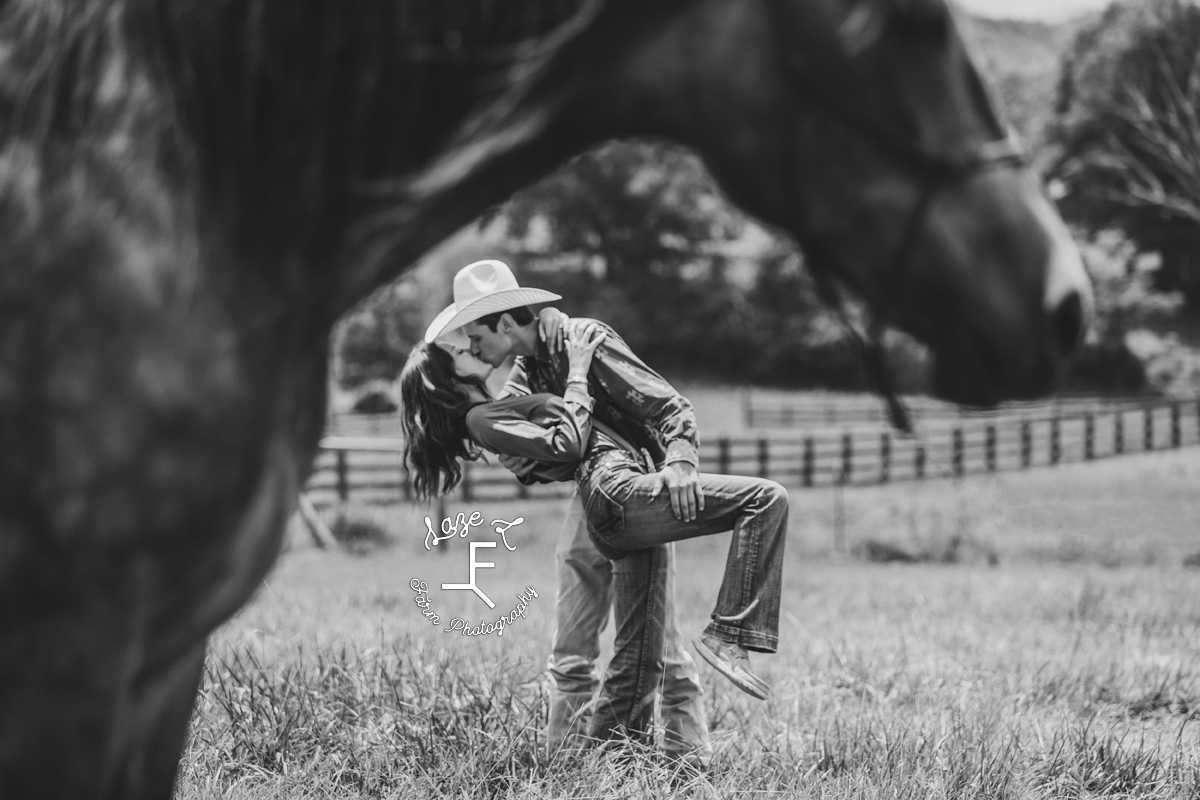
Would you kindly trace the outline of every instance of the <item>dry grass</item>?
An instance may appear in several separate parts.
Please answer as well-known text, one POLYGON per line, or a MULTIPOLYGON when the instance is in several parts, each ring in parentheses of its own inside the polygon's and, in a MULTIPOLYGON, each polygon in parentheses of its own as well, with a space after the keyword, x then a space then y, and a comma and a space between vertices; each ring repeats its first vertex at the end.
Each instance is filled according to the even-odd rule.
MULTIPOLYGON (((646 754, 622 760, 596 753, 576 762, 545 759, 539 744, 547 707, 543 671, 553 619, 553 544, 563 503, 495 504, 484 517, 527 518, 510 539, 518 551, 480 555, 499 566, 479 579, 498 605, 491 618, 511 609, 521 588, 533 584, 541 596, 503 637, 444 633, 421 616, 408 582, 416 576, 432 585, 466 580, 466 542, 456 540, 445 553, 424 551, 421 509, 374 510, 397 543, 366 556, 319 552, 298 538, 254 602, 216 634, 178 786, 179 798, 426 797, 784 797, 861 798, 1200 797, 1200 572, 1183 568, 1182 558, 1200 548, 1195 534, 1200 450, 984 479, 846 491, 839 502, 831 491, 794 492, 779 655, 756 659, 774 689, 770 701, 758 704, 702 670, 718 757, 705 777, 675 776, 646 754), (870 539, 917 551, 941 547, 955 536, 964 544, 958 564, 872 564, 841 554, 870 539)), ((699 630, 716 595, 726 537, 680 546, 680 604, 685 632, 699 630)), ((443 617, 489 618, 467 593, 433 591, 430 600, 443 617)))

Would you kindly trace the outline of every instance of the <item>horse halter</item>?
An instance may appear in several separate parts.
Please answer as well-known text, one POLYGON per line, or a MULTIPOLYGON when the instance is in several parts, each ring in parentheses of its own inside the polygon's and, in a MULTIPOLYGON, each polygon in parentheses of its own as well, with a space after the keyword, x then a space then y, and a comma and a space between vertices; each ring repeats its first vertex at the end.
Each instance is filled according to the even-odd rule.
POLYGON ((970 150, 955 154, 931 154, 918 143, 830 90, 811 76, 797 60, 797 44, 787 41, 785 32, 797 24, 787 8, 789 0, 774 0, 770 7, 774 10, 777 47, 785 73, 806 98, 918 175, 921 186, 897 244, 883 271, 877 296, 879 309, 867 299, 871 315, 867 333, 863 333, 850 321, 827 268, 820 268, 820 262, 837 261, 814 242, 801 240, 802 248, 814 261, 813 276, 822 299, 835 310, 862 352, 868 373, 887 405, 890 424, 903 433, 913 434, 911 415, 896 391, 884 357, 882 335, 888 320, 887 299, 893 297, 910 270, 918 241, 936 197, 949 186, 983 172, 1002 167, 1022 168, 1029 160, 1011 131, 1003 138, 987 141, 970 150))

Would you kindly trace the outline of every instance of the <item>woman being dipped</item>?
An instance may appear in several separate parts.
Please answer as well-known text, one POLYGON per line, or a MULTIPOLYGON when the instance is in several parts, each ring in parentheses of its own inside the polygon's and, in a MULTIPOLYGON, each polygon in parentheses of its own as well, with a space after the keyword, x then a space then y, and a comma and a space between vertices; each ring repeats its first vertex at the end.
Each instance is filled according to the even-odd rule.
POLYGON ((769 687, 750 670, 747 649, 769 652, 776 650, 783 550, 787 516, 787 493, 775 482, 754 478, 700 474, 706 507, 692 523, 675 519, 659 476, 638 451, 614 431, 593 419, 587 376, 594 351, 607 333, 591 325, 568 330, 569 379, 563 396, 540 394, 494 400, 485 382, 493 367, 474 357, 467 348, 446 343, 419 344, 410 355, 400 378, 406 455, 418 496, 426 497, 450 491, 462 479, 462 462, 479 456, 480 447, 521 461, 508 467, 543 481, 578 480, 590 534, 599 551, 613 560, 626 559, 621 572, 627 579, 615 587, 616 641, 589 735, 604 740, 621 734, 643 737, 651 728, 655 694, 662 674, 663 620, 667 576, 666 543, 734 530, 713 620, 694 643, 701 655, 741 689, 762 700, 769 687))

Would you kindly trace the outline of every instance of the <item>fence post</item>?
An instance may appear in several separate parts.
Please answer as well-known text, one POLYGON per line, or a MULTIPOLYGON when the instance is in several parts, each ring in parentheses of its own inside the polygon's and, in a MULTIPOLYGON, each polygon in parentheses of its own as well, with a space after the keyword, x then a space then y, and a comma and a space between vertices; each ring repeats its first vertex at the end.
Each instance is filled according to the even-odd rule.
MULTIPOLYGON (((1200 396, 1196 400, 1196 426, 1200 427, 1200 396)), ((1195 433, 1200 433, 1199 431, 1195 433)))
POLYGON ((769 473, 769 458, 768 441, 765 437, 761 437, 758 441, 758 455, 759 477, 763 478, 767 478, 769 473))
POLYGON ((961 427, 956 426, 953 430, 953 446, 952 461, 954 476, 961 477, 964 473, 964 441, 963 432, 961 427))
POLYGON ((1174 448, 1179 448, 1182 442, 1181 427, 1181 411, 1179 402, 1175 401, 1171 403, 1170 411, 1171 415, 1171 446, 1174 448))
POLYGON ((1114 455, 1120 455, 1124 453, 1124 411, 1118 406, 1114 419, 1114 455))
POLYGON ((1144 450, 1149 451, 1154 450, 1154 432, 1153 407, 1146 407, 1143 412, 1144 420, 1143 430, 1144 436, 1144 450))
POLYGON ((313 538, 317 547, 321 549, 336 549, 336 542, 329 528, 320 517, 314 506, 306 493, 301 492, 298 497, 297 512, 313 538))
POLYGON ((1022 468, 1029 468, 1032 463, 1032 429, 1030 421, 1024 418, 1021 423, 1021 464, 1022 468))
POLYGON ((843 434, 842 443, 842 462, 841 473, 839 483, 844 484, 849 483, 851 477, 853 465, 852 464, 853 451, 852 434, 848 432, 843 434))
POLYGON ((880 483, 887 483, 890 479, 891 441, 890 432, 885 430, 881 435, 880 448, 880 483))
POLYGON ((1089 411, 1085 416, 1084 447, 1084 456, 1086 460, 1092 460, 1095 456, 1094 444, 1095 432, 1095 423, 1093 414, 1089 411))
POLYGON ((349 495, 349 487, 347 453, 343 448, 336 451, 336 464, 337 490, 340 501, 344 503, 348 501, 349 495))
POLYGON ((718 473, 723 474, 729 474, 730 466, 730 440, 726 437, 721 437, 718 442, 718 473))
POLYGON ((916 480, 922 480, 925 478, 926 458, 926 452, 923 444, 918 444, 915 449, 914 454, 914 471, 916 480))
POLYGON ((844 490, 844 483, 839 482, 834 484, 832 489, 834 497, 833 543, 834 551, 838 553, 846 553, 844 490))
POLYGON ((815 458, 813 437, 809 436, 804 438, 804 445, 802 461, 802 485, 810 488, 813 484, 814 462, 815 458))
POLYGON ((985 450, 986 471, 992 472, 996 472, 996 455, 997 433, 996 428, 994 424, 989 424, 986 429, 985 450))
POLYGON ((1057 465, 1061 459, 1061 449, 1060 418, 1055 415, 1051 420, 1050 460, 1051 465, 1057 465))
POLYGON ((785 404, 782 409, 782 427, 788 428, 792 427, 793 417, 793 407, 789 404, 785 404))

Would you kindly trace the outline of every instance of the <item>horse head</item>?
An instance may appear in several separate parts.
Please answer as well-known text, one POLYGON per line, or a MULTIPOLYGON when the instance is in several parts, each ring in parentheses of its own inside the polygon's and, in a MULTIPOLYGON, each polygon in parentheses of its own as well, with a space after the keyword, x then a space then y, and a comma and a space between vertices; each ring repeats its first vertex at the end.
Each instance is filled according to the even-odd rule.
POLYGON ((829 270, 864 298, 875 314, 929 343, 936 355, 936 390, 950 400, 987 405, 1007 397, 1039 397, 1054 385, 1083 334, 1091 308, 1090 286, 1077 249, 1008 130, 1002 125, 959 33, 952 12, 942 0, 828 0, 821 2, 772 0, 768 18, 775 19, 778 90, 791 93, 798 110, 787 174, 802 189, 786 208, 777 204, 763 214, 796 234, 818 270, 829 270))
POLYGON ((879 316, 927 341, 937 354, 939 387, 948 397, 982 403, 1045 392, 1081 334, 1090 300, 1079 257, 1033 175, 1017 163, 942 0, 29 0, 0 4, 0 590, 0 796, 169 797, 203 663, 206 635, 251 597, 279 552, 283 527, 312 461, 323 425, 328 333, 340 314, 464 224, 588 146, 619 136, 667 136, 697 149, 734 202, 795 236, 815 265, 861 294, 879 316))
POLYGON ((1055 385, 1085 331, 1092 303, 1089 282, 1069 233, 996 112, 945 0, 677 0, 653 5, 610 0, 581 34, 472 128, 469 142, 447 152, 416 185, 445 190, 458 180, 477 189, 494 184, 508 166, 524 162, 535 175, 572 152, 606 138, 659 135, 694 147, 733 202, 796 238, 817 274, 834 277, 865 300, 879 322, 898 326, 930 345, 935 354, 935 389, 947 399, 979 405, 1044 394, 1055 385))
POLYGON ((948 399, 975 404, 1042 395, 1054 386, 1083 334, 1091 308, 1090 284, 1069 233, 1000 120, 945 0, 753 0, 736 4, 707 0, 640 28, 643 38, 628 37, 604 85, 595 87, 579 113, 587 126, 606 127, 587 107, 628 109, 614 133, 653 133, 688 143, 700 153, 729 197, 745 210, 795 236, 815 271, 835 278, 862 298, 878 320, 900 327, 930 345, 935 355, 935 389, 948 399))

